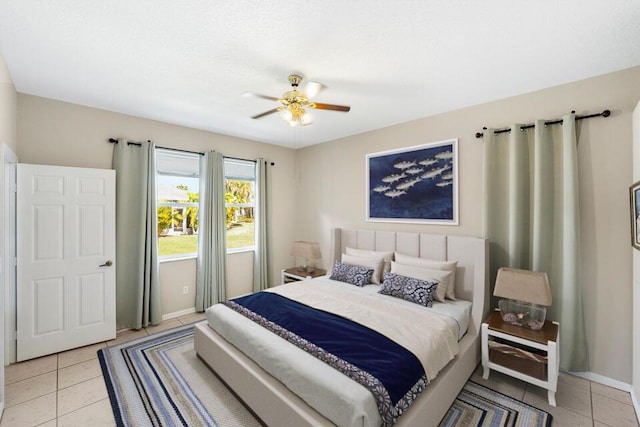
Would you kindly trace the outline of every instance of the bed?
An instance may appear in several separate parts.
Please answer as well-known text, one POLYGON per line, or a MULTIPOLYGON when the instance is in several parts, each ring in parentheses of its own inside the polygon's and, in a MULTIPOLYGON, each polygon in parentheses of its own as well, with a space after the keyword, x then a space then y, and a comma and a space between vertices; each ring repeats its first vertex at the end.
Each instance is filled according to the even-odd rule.
MULTIPOLYGON (((423 258, 439 260, 458 260, 455 288, 458 299, 472 302, 466 333, 458 342, 459 350, 455 358, 446 365, 419 395, 410 407, 397 421, 398 426, 424 426, 437 425, 480 360, 479 327, 488 309, 488 250, 486 240, 473 237, 436 235, 400 232, 345 229, 335 229, 333 237, 333 258, 339 260, 346 247, 370 250, 392 251, 423 258)), ((195 349, 198 354, 256 414, 266 425, 335 425, 328 417, 321 414, 325 409, 316 410, 222 336, 224 332, 216 333, 206 321, 195 325, 195 349)))

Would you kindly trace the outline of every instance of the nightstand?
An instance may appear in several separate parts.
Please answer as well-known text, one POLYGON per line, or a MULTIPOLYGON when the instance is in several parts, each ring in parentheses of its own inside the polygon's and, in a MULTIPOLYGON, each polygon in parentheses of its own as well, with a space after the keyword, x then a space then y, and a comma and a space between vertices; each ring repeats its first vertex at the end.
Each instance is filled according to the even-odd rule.
POLYGON ((314 278, 326 275, 326 270, 317 268, 310 272, 306 272, 304 268, 293 267, 281 271, 281 283, 283 284, 295 281, 300 281, 305 279, 314 278))
POLYGON ((559 323, 547 321, 540 330, 533 330, 503 322, 500 312, 494 312, 481 324, 481 335, 483 378, 488 379, 490 370, 495 370, 548 390, 548 401, 551 406, 556 406, 555 394, 557 390, 559 363, 559 323))

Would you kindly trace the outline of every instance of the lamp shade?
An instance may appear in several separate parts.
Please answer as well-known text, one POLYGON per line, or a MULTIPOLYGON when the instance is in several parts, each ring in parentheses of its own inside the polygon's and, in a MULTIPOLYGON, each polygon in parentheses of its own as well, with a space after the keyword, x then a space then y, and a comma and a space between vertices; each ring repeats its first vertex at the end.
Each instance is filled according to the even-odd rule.
POLYGON ((297 257, 307 259, 321 259, 321 253, 319 245, 317 242, 301 241, 294 241, 291 250, 291 255, 297 257))
POLYGON ((506 268, 499 268, 497 275, 494 290, 494 296, 521 301, 546 306, 550 306, 552 302, 552 297, 547 274, 543 272, 536 272, 525 270, 506 268))

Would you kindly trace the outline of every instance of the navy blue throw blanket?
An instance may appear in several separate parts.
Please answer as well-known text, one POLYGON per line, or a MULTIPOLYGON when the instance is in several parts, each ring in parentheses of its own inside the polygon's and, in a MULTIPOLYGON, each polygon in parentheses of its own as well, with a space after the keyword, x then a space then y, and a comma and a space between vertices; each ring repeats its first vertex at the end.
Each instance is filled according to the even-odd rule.
POLYGON ((270 292, 260 292, 224 302, 224 304, 247 317, 332 366, 369 389, 374 395, 384 425, 392 425, 400 414, 406 409, 428 383, 421 363, 413 353, 376 331, 337 315, 319 310, 270 292))

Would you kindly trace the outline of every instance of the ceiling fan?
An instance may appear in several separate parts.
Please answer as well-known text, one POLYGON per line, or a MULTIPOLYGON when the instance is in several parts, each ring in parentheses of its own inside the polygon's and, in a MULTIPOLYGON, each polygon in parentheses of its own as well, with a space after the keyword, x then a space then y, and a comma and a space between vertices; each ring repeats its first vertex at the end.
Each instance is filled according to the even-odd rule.
POLYGON ((311 102, 310 99, 319 93, 324 87, 321 83, 313 82, 307 82, 305 89, 306 93, 298 90, 302 77, 296 74, 291 74, 288 79, 293 89, 286 92, 279 98, 250 92, 246 92, 243 96, 265 99, 279 102, 281 105, 270 110, 251 117, 253 119, 257 119, 278 112, 282 112, 282 118, 292 126, 311 124, 311 116, 305 109, 319 109, 346 112, 350 111, 350 107, 348 106, 311 102))

